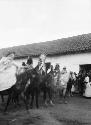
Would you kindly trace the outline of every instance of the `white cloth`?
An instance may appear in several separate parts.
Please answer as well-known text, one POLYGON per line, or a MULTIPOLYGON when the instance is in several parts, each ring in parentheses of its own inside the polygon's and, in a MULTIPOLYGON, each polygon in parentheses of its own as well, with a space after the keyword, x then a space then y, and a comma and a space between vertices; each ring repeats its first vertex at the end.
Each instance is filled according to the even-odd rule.
POLYGON ((1 72, 9 66, 12 61, 12 59, 7 57, 2 57, 0 61, 0 72, 1 72))
POLYGON ((41 74, 44 72, 46 73, 46 68, 45 63, 42 62, 40 66, 39 65, 39 70, 41 74))
POLYGON ((60 74, 60 80, 62 85, 67 84, 67 83, 69 79, 69 73, 65 72, 64 74, 60 74))
POLYGON ((89 81, 86 85, 85 93, 82 95, 86 97, 91 97, 91 83, 89 81))
POLYGON ((15 84, 16 80, 16 75, 17 67, 15 63, 14 65, 14 62, 12 58, 8 57, 2 57, 2 59, 0 61, 0 91, 2 91, 8 89, 15 84))
POLYGON ((86 79, 84 81, 87 83, 89 83, 89 77, 88 76, 84 78, 86 79))
POLYGON ((61 72, 61 74, 66 74, 67 72, 66 68, 65 70, 64 68, 61 72))
POLYGON ((76 86, 72 85, 71 92, 75 92, 75 87, 76 86))
POLYGON ((59 86, 63 88, 66 88, 67 87, 67 83, 70 77, 70 73, 68 72, 62 73, 64 72, 60 72, 59 82, 59 86))

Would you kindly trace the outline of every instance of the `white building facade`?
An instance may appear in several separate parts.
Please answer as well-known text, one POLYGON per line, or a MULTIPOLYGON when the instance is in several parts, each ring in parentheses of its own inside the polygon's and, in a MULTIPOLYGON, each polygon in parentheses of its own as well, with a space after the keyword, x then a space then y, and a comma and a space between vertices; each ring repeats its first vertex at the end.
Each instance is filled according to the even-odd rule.
MULTIPOLYGON (((87 64, 91 64, 91 53, 87 53, 89 52, 85 53, 73 54, 63 55, 48 57, 46 58, 46 62, 51 62, 51 63, 54 67, 56 63, 59 63, 60 65, 60 69, 62 69, 65 65, 67 69, 68 70, 78 73, 79 71, 79 66, 82 65, 87 64)), ((22 62, 26 62, 27 59, 17 59, 16 62, 18 65, 22 65, 22 62)), ((38 62, 38 58, 33 58, 33 65, 36 66, 38 62)))

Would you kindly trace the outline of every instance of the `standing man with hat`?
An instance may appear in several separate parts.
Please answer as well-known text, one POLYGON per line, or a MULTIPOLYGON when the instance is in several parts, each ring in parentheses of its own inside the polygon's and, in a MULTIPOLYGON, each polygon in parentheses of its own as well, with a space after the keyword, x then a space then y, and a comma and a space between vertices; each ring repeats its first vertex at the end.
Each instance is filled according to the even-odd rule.
POLYGON ((41 54, 38 61, 39 69, 39 70, 41 74, 42 75, 46 75, 46 64, 45 66, 46 55, 45 54, 41 54))

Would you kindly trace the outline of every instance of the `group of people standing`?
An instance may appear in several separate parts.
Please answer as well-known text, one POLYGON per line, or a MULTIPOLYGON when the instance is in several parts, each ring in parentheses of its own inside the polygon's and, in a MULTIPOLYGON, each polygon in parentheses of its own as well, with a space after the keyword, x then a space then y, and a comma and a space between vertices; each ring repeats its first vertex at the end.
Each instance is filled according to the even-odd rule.
POLYGON ((78 80, 78 89, 81 96, 90 97, 91 97, 91 87, 90 74, 85 71, 80 71, 77 78, 78 80))
MULTIPOLYGON (((0 91, 6 90, 10 88, 14 85, 15 85, 16 81, 18 81, 17 86, 21 81, 25 81, 24 80, 20 80, 19 82, 17 79, 17 78, 16 74, 22 71, 24 72, 22 73, 26 73, 25 70, 28 71, 29 69, 30 73, 32 71, 31 69, 38 71, 38 79, 37 79, 37 75, 35 74, 36 77, 34 78, 31 74, 32 78, 32 81, 29 77, 29 81, 26 82, 27 83, 29 82, 29 84, 26 84, 25 88, 24 86, 24 92, 26 91, 29 86, 30 85, 33 90, 37 90, 36 88, 38 88, 38 91, 42 88, 42 90, 45 89, 45 91, 49 93, 49 98, 52 105, 52 93, 53 87, 56 88, 57 88, 58 92, 61 92, 63 99, 63 100, 66 104, 66 100, 65 98, 67 94, 72 95, 72 86, 73 86, 77 85, 78 87, 79 93, 82 95, 88 96, 90 95, 91 97, 91 87, 90 83, 89 76, 88 74, 83 75, 83 73, 79 73, 77 76, 74 72, 70 71, 67 71, 66 67, 64 66, 62 70, 60 70, 60 65, 58 64, 56 64, 54 68, 49 61, 47 64, 46 60, 46 56, 45 54, 41 54, 39 57, 38 62, 36 67, 33 66, 33 60, 31 56, 28 56, 27 60, 26 62, 22 62, 22 66, 19 67, 14 60, 15 56, 15 54, 13 51, 6 56, 1 58, 0 63, 0 79, 1 77, 0 86, 0 91), (40 78, 42 78, 42 82, 40 83, 40 78), (39 80, 39 84, 38 85, 37 84, 38 81, 35 79, 39 80), (51 80, 49 79, 46 78, 51 78, 51 80), (35 85, 33 84, 37 85, 36 87, 35 85), (7 83, 6 81, 7 79, 7 83), (32 84, 30 84, 31 82, 32 84), (41 88, 40 86, 41 84, 41 88), (45 88, 46 86, 46 90, 45 88), (41 76, 43 77, 40 77, 41 76), (44 78, 46 79, 43 79, 44 78), (45 80, 47 81, 44 81, 45 80)), ((38 102, 38 94, 36 94, 36 99, 38 102)), ((45 95, 44 98, 45 100, 45 95)), ((28 78, 27 76, 26 78, 28 78)), ((19 77, 20 79, 20 76, 19 77)), ((25 79, 25 76, 24 77, 25 79)), ((17 90, 17 87, 16 88, 17 90)))
MULTIPOLYGON (((55 73, 57 78, 56 85, 60 83, 60 82, 57 81, 60 80, 60 73, 62 77, 61 78, 61 83, 63 91, 63 93, 65 93, 67 89, 68 86, 68 91, 71 91, 72 85, 73 84, 75 83, 71 81, 73 80, 70 80, 69 77, 67 76, 68 72, 65 66, 63 68, 61 72, 60 67, 60 65, 58 64, 56 64, 54 68, 53 68, 52 64, 51 67, 55 73), (68 85, 66 81, 65 83, 65 79, 67 81, 69 79, 69 83, 68 81, 69 84, 68 85), (64 75, 65 74, 67 75, 64 75)), ((0 63, 1 69, 0 67, 0 72, 6 69, 9 65, 13 64, 17 69, 18 67, 14 60, 15 56, 15 54, 16 53, 12 52, 7 55, 5 56, 7 57, 2 57, 1 61, 0 59, 0 63)), ((45 54, 41 54, 39 57, 37 66, 38 68, 38 69, 42 75, 46 75, 47 74, 46 61, 46 56, 45 54)), ((33 66, 33 60, 31 56, 28 56, 26 63, 24 62, 22 62, 22 67, 29 69, 35 68, 33 66)), ((84 78, 81 73, 80 75, 79 73, 78 77, 79 87, 78 87, 81 94, 83 94, 84 88, 84 84, 82 84, 84 80, 84 78)), ((74 73, 72 72, 70 72, 71 77, 74 73)), ((87 77, 86 80, 88 79, 87 77)), ((13 78, 12 80, 14 80, 13 78)))

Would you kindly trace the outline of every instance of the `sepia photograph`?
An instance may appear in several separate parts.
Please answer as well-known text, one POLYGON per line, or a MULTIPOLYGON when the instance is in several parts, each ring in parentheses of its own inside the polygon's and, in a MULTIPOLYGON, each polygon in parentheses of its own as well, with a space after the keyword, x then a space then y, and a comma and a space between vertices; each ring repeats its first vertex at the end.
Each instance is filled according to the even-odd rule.
POLYGON ((91 125, 91 0, 0 0, 0 125, 91 125))

